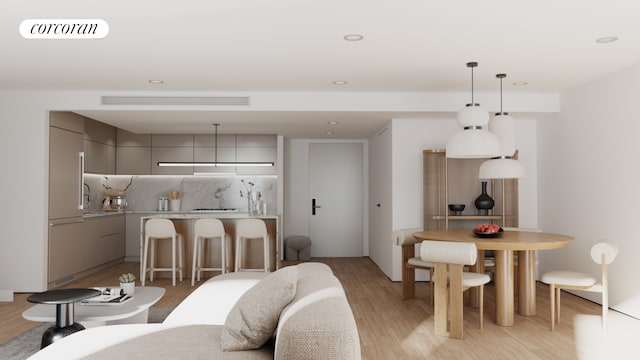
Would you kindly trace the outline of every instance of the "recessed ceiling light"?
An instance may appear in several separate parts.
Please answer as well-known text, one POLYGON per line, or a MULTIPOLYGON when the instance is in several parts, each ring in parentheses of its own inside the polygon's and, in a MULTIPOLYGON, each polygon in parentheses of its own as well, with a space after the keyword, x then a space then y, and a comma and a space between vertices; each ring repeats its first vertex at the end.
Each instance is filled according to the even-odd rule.
POLYGON ((528 85, 528 82, 523 81, 519 81, 517 82, 513 82, 512 85, 517 86, 524 86, 528 85))
POLYGON ((345 81, 333 81, 333 84, 336 85, 345 85, 349 82, 345 81))
POLYGON ((360 41, 364 39, 363 35, 357 34, 348 34, 343 37, 344 40, 349 41, 360 41))
POLYGON ((330 121, 329 123, 328 121, 328 125, 334 125, 332 126, 339 125, 339 122, 334 121, 330 121))
POLYGON ((597 43, 601 43, 601 44, 605 43, 609 43, 614 42, 618 40, 618 37, 614 36, 605 36, 607 37, 602 37, 595 40, 597 43))
POLYGON ((162 80, 149 80, 148 82, 151 84, 157 85, 162 84, 165 82, 162 80))
POLYGON ((335 135, 335 132, 330 131, 328 131, 324 133, 326 134, 324 135, 335 135))

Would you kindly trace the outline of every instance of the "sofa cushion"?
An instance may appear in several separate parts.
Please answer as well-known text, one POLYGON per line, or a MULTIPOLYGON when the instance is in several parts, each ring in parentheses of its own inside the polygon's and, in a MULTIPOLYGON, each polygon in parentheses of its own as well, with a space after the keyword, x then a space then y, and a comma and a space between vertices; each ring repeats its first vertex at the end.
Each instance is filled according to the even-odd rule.
POLYGON ((192 325, 197 324, 224 325, 227 317, 233 307, 244 293, 269 274, 268 273, 258 272, 235 272, 215 276, 202 284, 195 290, 176 307, 163 322, 163 324, 174 326, 179 325, 192 325))
POLYGON ((83 358, 92 360, 133 359, 201 359, 254 360, 273 359, 273 348, 271 343, 267 344, 259 349, 239 352, 224 353, 221 349, 220 342, 222 326, 218 325, 192 325, 170 328, 133 338, 112 346, 105 351, 99 351, 83 358))
POLYGON ((288 266, 270 274, 247 291, 234 306, 227 317, 221 336, 222 349, 226 351, 257 349, 266 343, 273 335, 283 308, 295 297, 298 271, 297 266, 288 266))

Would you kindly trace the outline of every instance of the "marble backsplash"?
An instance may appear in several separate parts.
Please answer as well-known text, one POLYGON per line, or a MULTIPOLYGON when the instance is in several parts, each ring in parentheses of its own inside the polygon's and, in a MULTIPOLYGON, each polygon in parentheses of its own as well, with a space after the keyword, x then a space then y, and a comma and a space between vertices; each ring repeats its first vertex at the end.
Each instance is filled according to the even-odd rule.
POLYGON ((189 211, 196 208, 237 208, 241 212, 247 212, 248 204, 247 191, 259 192, 266 203, 268 214, 277 214, 277 176, 273 175, 261 176, 159 176, 143 175, 135 176, 113 175, 106 176, 102 175, 86 174, 84 181, 90 190, 90 199, 85 198, 85 208, 91 211, 97 211, 101 209, 104 198, 104 192, 107 188, 126 189, 125 194, 128 205, 126 210, 141 211, 158 211, 158 200, 163 196, 168 197, 168 191, 178 191, 181 202, 181 211, 189 211), (251 182, 253 186, 247 185, 251 182))

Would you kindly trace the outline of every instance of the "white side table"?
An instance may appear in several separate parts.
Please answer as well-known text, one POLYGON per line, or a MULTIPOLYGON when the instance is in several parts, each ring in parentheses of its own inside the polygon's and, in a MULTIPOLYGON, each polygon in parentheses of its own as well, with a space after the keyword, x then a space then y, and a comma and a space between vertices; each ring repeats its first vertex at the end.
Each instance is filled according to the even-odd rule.
MULTIPOLYGON (((87 305, 77 304, 74 315, 75 321, 81 324, 86 328, 115 324, 132 323, 148 323, 148 312, 150 307, 162 298, 165 292, 165 288, 155 287, 136 287, 133 298, 121 304, 99 305, 87 305)), ((51 305, 43 304, 38 304, 21 313, 24 319, 39 322, 52 322, 56 321, 56 307, 51 305)))

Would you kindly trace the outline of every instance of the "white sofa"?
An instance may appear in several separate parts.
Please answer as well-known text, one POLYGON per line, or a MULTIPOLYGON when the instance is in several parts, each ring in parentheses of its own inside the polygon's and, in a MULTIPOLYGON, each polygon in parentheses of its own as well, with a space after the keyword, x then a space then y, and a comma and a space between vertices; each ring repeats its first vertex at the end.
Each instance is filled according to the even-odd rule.
MULTIPOLYGON (((130 359, 155 359, 166 358, 195 359, 310 359, 353 360, 361 358, 360 343, 355 321, 341 284, 327 265, 319 263, 304 263, 296 265, 292 300, 276 315, 277 329, 269 331, 269 341, 257 349, 234 351, 222 351, 233 324, 226 319, 231 312, 239 319, 252 316, 252 306, 257 311, 268 307, 279 296, 276 289, 273 294, 261 294, 257 302, 246 302, 262 287, 272 286, 274 277, 283 273, 284 268, 271 274, 251 272, 230 273, 214 277, 201 285, 170 313, 162 324, 138 324, 116 325, 92 328, 73 334, 54 343, 34 354, 30 359, 130 359)), ((247 319, 254 322, 259 319, 247 319)))

